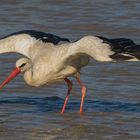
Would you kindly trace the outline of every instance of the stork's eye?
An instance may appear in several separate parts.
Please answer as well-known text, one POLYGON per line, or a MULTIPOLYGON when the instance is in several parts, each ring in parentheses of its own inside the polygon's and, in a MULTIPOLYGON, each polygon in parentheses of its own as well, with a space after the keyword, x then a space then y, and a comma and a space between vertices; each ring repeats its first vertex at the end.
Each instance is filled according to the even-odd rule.
POLYGON ((25 66, 26 64, 27 63, 23 63, 20 67, 21 68, 25 66))

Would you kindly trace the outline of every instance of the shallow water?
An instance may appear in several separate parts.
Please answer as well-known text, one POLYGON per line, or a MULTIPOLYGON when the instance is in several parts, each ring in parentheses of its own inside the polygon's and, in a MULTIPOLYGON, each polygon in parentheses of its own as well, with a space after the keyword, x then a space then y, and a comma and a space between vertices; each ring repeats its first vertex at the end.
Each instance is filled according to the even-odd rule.
MULTIPOLYGON (((0 140, 52 140, 60 139, 77 140, 87 140, 91 139, 100 140, 123 140, 125 139, 136 140, 140 139, 140 63, 99 63, 91 62, 91 64, 81 70, 81 78, 87 86, 87 94, 84 107, 84 112, 81 116, 78 112, 80 104, 80 89, 74 78, 71 79, 75 83, 73 89, 65 114, 61 116, 60 111, 63 104, 67 88, 64 82, 46 87, 34 88, 25 84, 23 80, 22 74, 11 82, 5 88, 1 90, 0 101, 0 140)), ((69 1, 59 0, 36 0, 28 1, 8 0, 0 2, 0 36, 3 36, 13 32, 25 29, 34 29, 48 32, 75 40, 81 38, 82 36, 91 34, 96 35, 100 35, 108 37, 125 37, 133 39, 135 42, 140 44, 139 38, 140 32, 140 11, 139 13, 140 5, 139 0, 120 0, 116 1, 108 0, 90 0, 86 1, 82 0, 73 0, 69 1)), ((20 55, 12 54, 0 54, 0 81, 4 80, 6 76, 13 68, 17 59, 21 57, 20 55)))

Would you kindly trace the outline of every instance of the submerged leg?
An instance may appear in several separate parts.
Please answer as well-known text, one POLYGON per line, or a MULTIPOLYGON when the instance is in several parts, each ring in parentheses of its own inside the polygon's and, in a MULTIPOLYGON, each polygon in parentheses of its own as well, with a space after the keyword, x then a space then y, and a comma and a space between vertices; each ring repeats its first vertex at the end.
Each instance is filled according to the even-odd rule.
POLYGON ((81 99, 81 103, 79 112, 82 113, 83 111, 83 106, 86 93, 86 88, 80 79, 80 76, 76 77, 76 79, 79 84, 81 88, 82 95, 81 99))
POLYGON ((65 110, 67 102, 68 102, 70 91, 71 93, 72 86, 72 82, 67 78, 64 79, 68 86, 67 97, 66 95, 65 101, 63 107, 61 111, 61 114, 63 114, 65 110))

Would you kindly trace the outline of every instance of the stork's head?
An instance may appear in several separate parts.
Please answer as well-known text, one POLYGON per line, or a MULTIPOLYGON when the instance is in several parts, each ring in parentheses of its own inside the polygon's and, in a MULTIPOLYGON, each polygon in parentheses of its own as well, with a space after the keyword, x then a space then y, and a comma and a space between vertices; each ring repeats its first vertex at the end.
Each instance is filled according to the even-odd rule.
POLYGON ((31 62, 30 59, 26 58, 19 58, 21 59, 17 60, 16 64, 16 68, 17 68, 21 71, 19 72, 24 72, 28 70, 31 66, 31 62))
POLYGON ((19 73, 24 72, 31 68, 31 63, 30 59, 26 58, 23 58, 19 59, 16 63, 16 67, 4 81, 0 86, 0 90, 2 88, 15 77, 19 74, 19 73))

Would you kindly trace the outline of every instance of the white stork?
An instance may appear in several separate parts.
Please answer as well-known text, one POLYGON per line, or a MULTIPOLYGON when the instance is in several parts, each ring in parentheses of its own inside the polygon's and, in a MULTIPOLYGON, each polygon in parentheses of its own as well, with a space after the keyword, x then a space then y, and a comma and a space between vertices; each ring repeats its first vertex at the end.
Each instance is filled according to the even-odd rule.
POLYGON ((75 42, 71 43, 69 41, 67 38, 62 38, 51 34, 47 34, 43 32, 36 31, 29 30, 22 31, 8 35, 0 40, 0 53, 15 52, 22 54, 26 57, 19 59, 16 63, 16 68, 12 72, 0 86, 2 88, 17 75, 24 72, 24 78, 27 84, 38 87, 42 85, 46 85, 60 81, 65 81, 68 86, 68 90, 66 98, 64 104, 60 113, 64 113, 69 96, 70 92, 72 88, 72 82, 67 78, 74 75, 81 87, 82 97, 81 99, 80 112, 81 113, 83 109, 84 100, 86 92, 86 88, 84 84, 80 81, 80 69, 85 66, 89 63, 90 57, 97 61, 107 62, 124 60, 127 61, 140 61, 140 45, 136 45, 132 40, 124 38, 112 39, 105 38, 100 36, 86 36, 75 42), (59 44, 58 45, 59 41, 67 41, 67 43, 59 44))

